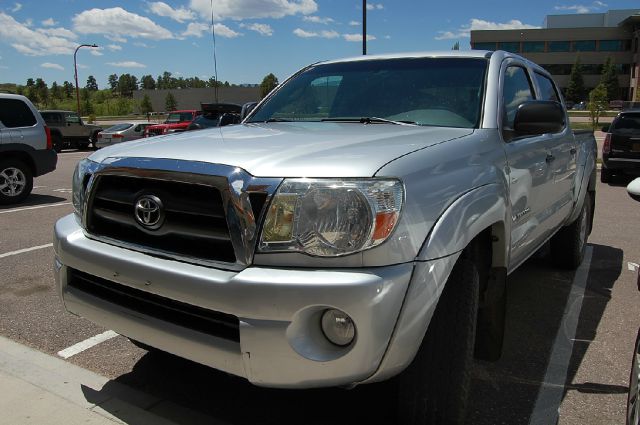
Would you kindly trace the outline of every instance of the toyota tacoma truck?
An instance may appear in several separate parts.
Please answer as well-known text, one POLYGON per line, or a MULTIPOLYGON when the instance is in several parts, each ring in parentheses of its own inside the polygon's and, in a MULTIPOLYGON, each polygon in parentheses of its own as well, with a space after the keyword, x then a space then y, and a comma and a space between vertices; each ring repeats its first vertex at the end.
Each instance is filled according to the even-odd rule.
POLYGON ((50 129, 54 148, 58 153, 63 149, 71 148, 72 149, 87 149, 91 143, 95 149, 97 140, 98 133, 104 129, 100 126, 84 123, 81 118, 76 112, 57 110, 44 110, 39 112, 50 129))
POLYGON ((73 179, 74 212, 55 223, 55 278, 66 309, 143 344, 222 370, 264 387, 299 388, 355 385, 395 379, 400 423, 455 423, 463 421, 473 359, 498 359, 502 348, 507 276, 549 241, 554 260, 561 266, 575 269, 582 261, 595 207, 596 145, 592 132, 572 133, 557 85, 544 69, 517 55, 500 51, 448 52, 359 57, 318 63, 302 69, 273 91, 237 125, 130 142, 100 150, 78 164, 73 179))

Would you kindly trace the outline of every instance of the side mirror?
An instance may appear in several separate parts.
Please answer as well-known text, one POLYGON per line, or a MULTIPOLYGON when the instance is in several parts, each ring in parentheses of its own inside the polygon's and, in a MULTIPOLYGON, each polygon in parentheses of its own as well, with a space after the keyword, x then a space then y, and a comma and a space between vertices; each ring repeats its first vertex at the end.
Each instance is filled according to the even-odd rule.
POLYGON ((630 197, 635 200, 640 202, 640 177, 634 179, 631 183, 629 183, 627 187, 627 191, 630 197))
POLYGON ((243 105, 241 110, 240 119, 244 120, 249 113, 255 108, 258 103, 259 102, 248 102, 243 105))
POLYGON ((608 133, 610 130, 610 125, 606 125, 601 128, 602 133, 603 132, 608 133))
POLYGON ((565 126, 565 115, 563 107, 560 103, 553 101, 527 101, 518 106, 514 120, 514 129, 517 136, 528 135, 539 135, 549 133, 559 133, 565 126))

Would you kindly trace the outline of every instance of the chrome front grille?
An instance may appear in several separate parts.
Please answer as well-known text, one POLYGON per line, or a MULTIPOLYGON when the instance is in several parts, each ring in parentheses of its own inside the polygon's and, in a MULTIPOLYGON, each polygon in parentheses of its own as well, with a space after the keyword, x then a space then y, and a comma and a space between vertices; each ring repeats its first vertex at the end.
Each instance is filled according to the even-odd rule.
POLYGON ((83 221, 87 236, 112 244, 158 256, 198 264, 211 265, 231 270, 240 270, 252 262, 258 233, 258 227, 266 205, 282 179, 255 178, 238 168, 215 164, 162 159, 124 158, 101 164, 91 177, 86 189, 87 193, 83 221))

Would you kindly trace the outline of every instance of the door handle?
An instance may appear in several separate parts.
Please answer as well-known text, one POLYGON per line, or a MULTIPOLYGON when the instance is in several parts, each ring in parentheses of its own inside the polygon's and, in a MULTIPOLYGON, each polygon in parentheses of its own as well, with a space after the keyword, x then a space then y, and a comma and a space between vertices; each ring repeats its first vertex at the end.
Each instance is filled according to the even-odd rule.
POLYGON ((570 150, 570 154, 573 155, 575 155, 577 151, 576 148, 571 148, 570 150))
POLYGON ((551 154, 547 154, 546 158, 545 159, 546 162, 549 163, 553 162, 555 159, 555 157, 551 154))

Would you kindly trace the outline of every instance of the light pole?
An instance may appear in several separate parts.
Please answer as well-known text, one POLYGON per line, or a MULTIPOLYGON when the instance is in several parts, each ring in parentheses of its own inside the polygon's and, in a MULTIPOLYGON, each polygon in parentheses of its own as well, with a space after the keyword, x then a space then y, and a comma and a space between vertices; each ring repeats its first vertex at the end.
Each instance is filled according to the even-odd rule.
POLYGON ((367 54, 366 43, 366 17, 367 13, 366 6, 366 0, 363 0, 363 7, 362 5, 363 11, 363 42, 362 46, 363 52, 362 54, 365 55, 367 54))
POLYGON ((79 94, 78 77, 77 66, 76 57, 77 53, 80 48, 85 47, 97 48, 98 46, 95 44, 81 44, 75 49, 74 56, 74 61, 75 79, 76 93, 77 105, 77 109, 78 117, 82 116, 81 115, 80 106, 79 94))

